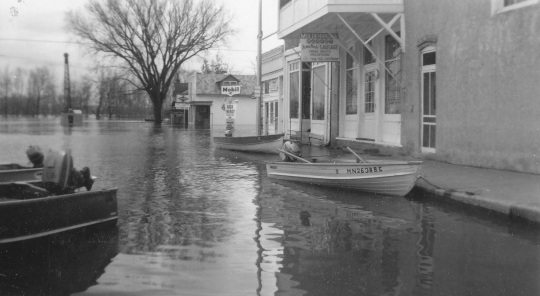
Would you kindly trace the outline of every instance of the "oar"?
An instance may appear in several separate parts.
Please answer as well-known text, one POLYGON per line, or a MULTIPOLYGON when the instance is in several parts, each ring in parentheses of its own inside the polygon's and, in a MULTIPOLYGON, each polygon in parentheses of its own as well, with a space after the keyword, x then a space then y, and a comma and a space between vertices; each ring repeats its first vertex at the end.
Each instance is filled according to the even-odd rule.
POLYGON ((303 162, 307 163, 311 163, 311 162, 305 159, 300 157, 293 154, 280 149, 276 149, 279 151, 287 155, 297 159, 303 162))
POLYGON ((353 154, 354 154, 357 159, 357 162, 367 163, 367 161, 366 161, 357 154, 351 149, 349 147, 345 147, 353 154))

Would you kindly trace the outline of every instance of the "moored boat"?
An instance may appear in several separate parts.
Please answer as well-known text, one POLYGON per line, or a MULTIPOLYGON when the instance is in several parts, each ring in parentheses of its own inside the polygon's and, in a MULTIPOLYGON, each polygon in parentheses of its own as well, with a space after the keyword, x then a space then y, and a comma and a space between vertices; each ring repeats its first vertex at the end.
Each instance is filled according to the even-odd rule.
POLYGON ((279 148, 283 145, 284 134, 276 134, 274 135, 248 136, 240 137, 214 137, 214 141, 216 148, 221 149, 249 152, 266 153, 277 153, 279 148))
POLYGON ((300 160, 302 162, 270 162, 266 164, 267 173, 268 177, 278 179, 327 186, 342 188, 387 195, 399 196, 403 196, 410 192, 419 176, 419 171, 423 161, 372 161, 356 162, 352 161, 348 162, 343 160, 339 162, 321 162, 313 163, 304 159, 281 150, 281 152, 300 160))
POLYGON ((73 167, 73 161, 69 153, 61 152, 51 152, 45 160, 41 182, 34 183, 20 182, 0 183, 0 244, 23 241, 92 225, 116 225, 118 217, 117 208, 116 188, 94 191, 90 191, 94 181, 90 175, 90 170, 86 167, 77 172, 73 167), (86 192, 76 191, 82 187, 86 187, 86 192))
POLYGON ((13 186, 18 183, 0 185, 0 244, 22 241, 93 225, 101 224, 108 225, 115 225, 118 219, 116 189, 110 189, 59 195, 53 195, 42 197, 28 198, 31 193, 12 195, 13 188, 8 188, 8 185, 13 186))

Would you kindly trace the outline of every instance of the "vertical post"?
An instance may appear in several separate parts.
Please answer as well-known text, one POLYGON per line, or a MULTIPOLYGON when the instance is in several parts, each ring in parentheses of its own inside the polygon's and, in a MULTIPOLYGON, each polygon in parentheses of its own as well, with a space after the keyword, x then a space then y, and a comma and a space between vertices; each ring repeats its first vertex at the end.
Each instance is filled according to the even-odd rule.
POLYGON ((66 114, 70 108, 71 110, 72 106, 70 91, 70 77, 69 72, 68 53, 64 53, 65 60, 64 75, 64 111, 66 114))
POLYGON ((257 102, 256 123, 257 135, 261 135, 261 126, 260 128, 261 120, 261 103, 262 89, 261 85, 262 79, 262 62, 261 58, 262 44, 262 0, 259 0, 258 28, 258 34, 257 36, 258 40, 257 67, 257 84, 259 87, 259 93, 257 97, 257 102))

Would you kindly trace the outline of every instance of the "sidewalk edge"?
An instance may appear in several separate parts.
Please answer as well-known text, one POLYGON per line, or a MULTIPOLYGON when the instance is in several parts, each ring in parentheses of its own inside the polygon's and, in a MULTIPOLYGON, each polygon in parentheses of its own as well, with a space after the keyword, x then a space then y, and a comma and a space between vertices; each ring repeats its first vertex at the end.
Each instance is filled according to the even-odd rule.
POLYGON ((427 184, 423 184, 416 182, 415 187, 425 191, 433 193, 441 197, 446 197, 459 202, 484 208, 505 214, 511 217, 517 217, 535 222, 540 224, 540 209, 533 208, 526 205, 519 205, 521 204, 514 205, 510 203, 496 201, 477 195, 470 195, 465 193, 452 190, 437 188, 427 184))

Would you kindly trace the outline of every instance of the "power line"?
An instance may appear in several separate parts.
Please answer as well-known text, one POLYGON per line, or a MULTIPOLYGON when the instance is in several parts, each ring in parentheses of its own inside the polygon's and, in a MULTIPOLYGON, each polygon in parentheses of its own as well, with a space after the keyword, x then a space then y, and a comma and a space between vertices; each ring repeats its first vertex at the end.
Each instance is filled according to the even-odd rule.
MULTIPOLYGON (((0 40, 7 41, 31 42, 54 43, 75 44, 84 44, 88 45, 93 43, 83 43, 71 41, 48 40, 42 39, 29 39, 9 38, 0 38, 0 40)), ((219 48, 210 48, 210 50, 234 51, 241 52, 256 52, 256 50, 244 49, 239 49, 219 48)))

